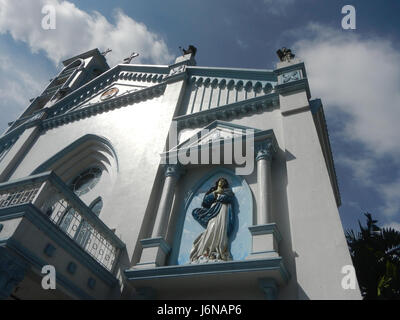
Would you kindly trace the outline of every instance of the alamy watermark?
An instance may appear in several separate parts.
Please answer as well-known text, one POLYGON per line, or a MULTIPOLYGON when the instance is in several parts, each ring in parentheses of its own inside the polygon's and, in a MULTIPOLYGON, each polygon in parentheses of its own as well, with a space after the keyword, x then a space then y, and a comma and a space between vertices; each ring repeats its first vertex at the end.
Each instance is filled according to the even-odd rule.
POLYGON ((52 30, 56 29, 56 10, 54 6, 52 5, 46 5, 42 7, 41 13, 45 15, 42 19, 41 21, 41 25, 44 30, 52 30))
POLYGON ((356 10, 354 6, 350 5, 346 5, 342 7, 341 13, 346 15, 342 18, 341 24, 343 29, 345 30, 352 29, 352 30, 356 29, 356 10))
POLYGON ((344 290, 348 290, 350 289, 355 290, 356 288, 356 274, 354 266, 350 265, 346 265, 342 267, 341 273, 346 275, 342 278, 341 285, 344 290))
POLYGON ((177 164, 178 162, 183 165, 192 164, 221 164, 221 159, 223 164, 236 164, 235 173, 238 175, 249 175, 254 171, 255 153, 255 133, 254 129, 233 130, 229 133, 226 133, 221 136, 218 130, 203 129, 189 139, 184 145, 179 148, 177 122, 173 120, 169 135, 169 143, 170 151, 162 156, 161 164, 177 164))
POLYGON ((50 265, 45 265, 42 267, 41 274, 43 274, 44 275, 41 282, 41 285, 44 290, 47 290, 52 289, 52 290, 56 289, 56 270, 54 266, 50 265))

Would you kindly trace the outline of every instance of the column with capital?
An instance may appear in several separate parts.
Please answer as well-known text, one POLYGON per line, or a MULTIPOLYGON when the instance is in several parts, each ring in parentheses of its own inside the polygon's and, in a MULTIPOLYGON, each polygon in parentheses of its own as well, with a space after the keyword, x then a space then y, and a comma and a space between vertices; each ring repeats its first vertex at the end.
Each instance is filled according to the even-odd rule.
POLYGON ((264 141, 264 142, 258 145, 256 149, 257 175, 258 192, 257 213, 257 223, 258 225, 270 223, 272 219, 271 214, 271 202, 272 198, 271 181, 271 166, 272 156, 274 152, 274 148, 272 142, 268 141, 264 141))
POLYGON ((255 151, 257 166, 257 184, 258 188, 257 195, 257 220, 255 225, 249 227, 252 237, 252 252, 246 259, 263 259, 279 256, 278 247, 281 237, 276 225, 273 221, 272 208, 272 188, 271 165, 273 156, 276 151, 274 143, 269 139, 268 139, 256 145, 255 151))
POLYGON ((183 172, 183 168, 178 164, 169 164, 165 166, 165 179, 159 204, 158 209, 156 214, 156 218, 151 238, 140 240, 143 250, 140 260, 136 267, 155 267, 164 265, 166 257, 171 249, 167 242, 165 240, 169 220, 174 196, 176 183, 183 172))

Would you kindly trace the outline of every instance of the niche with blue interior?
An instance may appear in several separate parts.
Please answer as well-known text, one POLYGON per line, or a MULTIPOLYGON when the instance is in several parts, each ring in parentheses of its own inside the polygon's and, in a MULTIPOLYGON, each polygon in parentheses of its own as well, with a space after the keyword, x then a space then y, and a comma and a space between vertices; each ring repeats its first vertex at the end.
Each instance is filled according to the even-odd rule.
POLYGON ((250 254, 251 248, 251 236, 248 227, 252 225, 253 215, 253 203, 251 191, 246 181, 240 176, 235 175, 234 172, 227 169, 219 169, 212 172, 196 183, 188 193, 181 210, 178 222, 176 235, 170 258, 170 264, 176 264, 181 265, 190 263, 190 253, 194 240, 205 230, 192 216, 193 209, 200 208, 205 194, 215 183, 220 178, 226 178, 234 194, 233 208, 234 216, 234 228, 232 233, 229 238, 229 246, 232 260, 243 260, 250 254))

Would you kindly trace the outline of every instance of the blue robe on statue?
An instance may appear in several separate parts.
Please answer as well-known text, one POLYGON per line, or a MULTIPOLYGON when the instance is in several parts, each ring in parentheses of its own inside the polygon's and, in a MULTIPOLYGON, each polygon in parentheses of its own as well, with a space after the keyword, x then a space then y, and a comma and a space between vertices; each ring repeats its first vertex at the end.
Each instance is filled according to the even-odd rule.
POLYGON ((234 195, 231 189, 227 188, 220 194, 216 195, 212 192, 204 196, 202 204, 202 208, 197 208, 192 211, 192 214, 195 220, 199 222, 206 230, 198 236, 194 242, 190 257, 192 263, 195 262, 222 261, 231 260, 228 245, 228 238, 232 233, 234 226, 234 219, 232 205, 234 195))

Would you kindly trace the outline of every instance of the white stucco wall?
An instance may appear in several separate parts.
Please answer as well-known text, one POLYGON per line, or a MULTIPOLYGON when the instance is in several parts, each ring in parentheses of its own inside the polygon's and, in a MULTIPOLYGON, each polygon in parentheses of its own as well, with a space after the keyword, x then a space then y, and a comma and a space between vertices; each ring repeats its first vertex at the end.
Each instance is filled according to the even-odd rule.
MULTIPOLYGON (((272 222, 276 222, 282 236, 279 252, 291 277, 287 286, 280 288, 279 299, 360 299, 359 290, 344 290, 341 286, 343 265, 352 265, 331 184, 305 91, 301 90, 280 95, 280 106, 248 116, 240 116, 225 122, 263 130, 273 130, 279 147, 272 163, 272 222)), ((40 165, 66 147, 86 134, 98 135, 107 139, 114 148, 119 164, 118 172, 107 175, 83 200, 88 204, 98 196, 102 196, 104 205, 100 217, 111 229, 116 229, 116 233, 127 246, 127 259, 122 263, 127 268, 139 261, 141 251, 138 240, 150 237, 164 178, 160 165, 160 153, 164 151, 167 135, 176 109, 190 114, 185 106, 190 105, 193 92, 190 88, 184 93, 186 83, 180 80, 168 84, 162 96, 146 100, 53 128, 42 133, 28 151, 10 178, 15 179, 28 176, 40 165)), ((172 209, 169 229, 166 240, 172 246, 176 223, 184 195, 193 187, 194 183, 216 167, 211 165, 192 169, 178 181, 176 197, 172 209)), ((258 188, 256 163, 250 175, 244 177, 252 193, 254 222, 257 215, 258 188)), ((188 138, 202 128, 183 130, 182 138, 188 138)), ((211 95, 211 105, 216 104, 215 96, 211 95)), ((228 164, 227 168, 233 170, 234 166, 228 164)), ((222 292, 216 296, 226 298, 222 292)), ((253 297, 261 296, 258 291, 253 297)), ((245 97, 239 96, 238 102, 245 97)), ((207 93, 210 98, 211 91, 207 93)))

